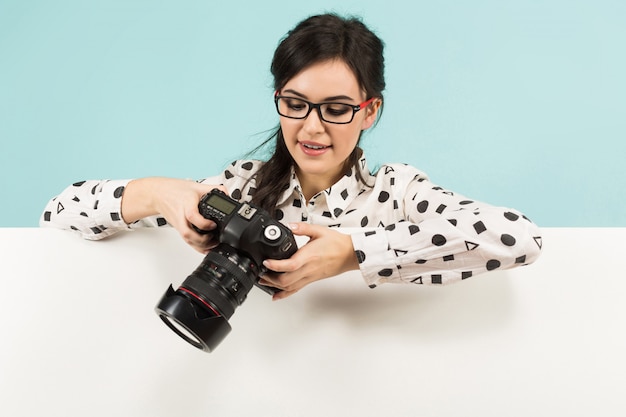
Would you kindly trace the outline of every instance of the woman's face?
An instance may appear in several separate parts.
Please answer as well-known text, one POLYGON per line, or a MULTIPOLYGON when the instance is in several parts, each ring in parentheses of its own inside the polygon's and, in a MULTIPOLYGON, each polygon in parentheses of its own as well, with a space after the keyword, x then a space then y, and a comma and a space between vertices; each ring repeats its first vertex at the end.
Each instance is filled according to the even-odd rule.
MULTIPOLYGON (((320 119, 318 111, 314 109, 305 119, 292 119, 281 116, 280 123, 287 147, 296 164, 296 172, 303 188, 313 194, 329 187, 344 175, 346 160, 356 146, 361 131, 372 126, 376 118, 376 114, 381 102, 377 100, 355 114, 352 122, 345 124, 331 124, 320 119)), ((368 99, 362 91, 352 70, 342 60, 333 60, 315 64, 303 70, 287 82, 279 95, 300 98, 313 103, 328 102, 336 102, 354 105, 358 105, 368 99)))

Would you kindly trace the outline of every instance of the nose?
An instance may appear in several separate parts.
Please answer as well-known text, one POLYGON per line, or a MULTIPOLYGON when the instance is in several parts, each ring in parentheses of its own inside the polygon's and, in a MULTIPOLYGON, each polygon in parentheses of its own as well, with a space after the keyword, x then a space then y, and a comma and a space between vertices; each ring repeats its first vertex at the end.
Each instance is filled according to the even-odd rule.
POLYGON ((318 107, 311 110, 307 116, 304 121, 303 129, 307 134, 313 135, 324 131, 324 124, 321 118, 320 111, 322 110, 318 107))

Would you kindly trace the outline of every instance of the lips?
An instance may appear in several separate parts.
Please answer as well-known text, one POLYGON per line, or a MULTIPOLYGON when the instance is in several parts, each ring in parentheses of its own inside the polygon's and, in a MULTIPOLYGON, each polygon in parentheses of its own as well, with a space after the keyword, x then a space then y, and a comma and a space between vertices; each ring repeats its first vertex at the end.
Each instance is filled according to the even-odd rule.
POLYGON ((300 147, 304 153, 311 156, 315 156, 320 155, 326 152, 331 146, 324 145, 319 143, 306 141, 308 142, 299 142, 300 147))
POLYGON ((307 143, 302 143, 302 147, 303 146, 309 149, 320 150, 325 148, 328 146, 322 145, 313 144, 307 143))

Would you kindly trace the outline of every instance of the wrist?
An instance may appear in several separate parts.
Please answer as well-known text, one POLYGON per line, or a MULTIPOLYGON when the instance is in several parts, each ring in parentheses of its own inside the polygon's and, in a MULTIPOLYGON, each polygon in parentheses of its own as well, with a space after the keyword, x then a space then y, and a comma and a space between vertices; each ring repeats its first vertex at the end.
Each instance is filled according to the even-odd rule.
POLYGON ((121 207, 122 217, 127 224, 129 224, 146 217, 153 215, 158 214, 154 198, 157 178, 143 178, 131 180, 124 189, 122 197, 122 202, 121 207))
POLYGON ((345 258, 344 267, 344 272, 355 270, 359 270, 359 264, 357 256, 353 245, 352 240, 350 235, 345 235, 346 254, 345 258))

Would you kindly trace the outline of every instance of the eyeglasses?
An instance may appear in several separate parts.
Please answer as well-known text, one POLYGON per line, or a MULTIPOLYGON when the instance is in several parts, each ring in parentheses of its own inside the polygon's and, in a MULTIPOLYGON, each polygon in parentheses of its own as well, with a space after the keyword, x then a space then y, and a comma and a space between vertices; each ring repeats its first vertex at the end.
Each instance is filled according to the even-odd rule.
POLYGON ((278 115, 293 119, 306 119, 313 109, 317 109, 320 119, 327 123, 338 124, 347 124, 351 123, 356 113, 371 104, 376 98, 374 97, 358 105, 354 105, 343 103, 332 102, 314 103, 298 98, 279 95, 277 91, 274 98, 278 115))

